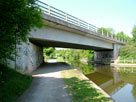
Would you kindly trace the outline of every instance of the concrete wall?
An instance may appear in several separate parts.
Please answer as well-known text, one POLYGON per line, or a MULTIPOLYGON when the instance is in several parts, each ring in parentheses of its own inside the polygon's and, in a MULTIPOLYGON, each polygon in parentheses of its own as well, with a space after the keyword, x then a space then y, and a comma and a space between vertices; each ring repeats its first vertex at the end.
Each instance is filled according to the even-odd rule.
POLYGON ((17 51, 18 55, 16 58, 16 62, 11 61, 10 63, 10 67, 15 68, 15 63, 16 65, 16 70, 22 73, 30 73, 38 67, 43 63, 43 49, 34 44, 30 42, 26 43, 22 43, 22 45, 18 45, 17 47, 17 51))
POLYGON ((95 62, 105 64, 109 64, 111 61, 113 57, 113 51, 95 51, 94 54, 94 60, 95 62))
POLYGON ((95 51, 95 60, 107 59, 111 59, 113 56, 113 51, 95 51))
POLYGON ((119 55, 120 49, 122 46, 123 45, 115 44, 113 46, 114 50, 113 48, 113 59, 116 60, 117 59, 119 55))
POLYGON ((43 62, 43 49, 37 46, 32 43, 29 43, 28 50, 28 61, 29 59, 28 63, 29 61, 28 66, 28 72, 31 72, 41 65, 43 62))
POLYGON ((120 50, 120 48, 123 46, 118 44, 113 44, 113 51, 95 51, 94 55, 95 54, 94 56, 94 60, 97 62, 102 62, 100 63, 106 62, 107 64, 111 62, 111 60, 115 60, 114 61, 118 58, 120 50))

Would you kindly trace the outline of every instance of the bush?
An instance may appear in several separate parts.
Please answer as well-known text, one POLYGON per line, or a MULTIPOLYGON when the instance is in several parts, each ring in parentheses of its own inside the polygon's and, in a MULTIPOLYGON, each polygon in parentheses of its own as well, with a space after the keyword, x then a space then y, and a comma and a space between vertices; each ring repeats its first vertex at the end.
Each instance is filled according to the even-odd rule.
POLYGON ((126 59, 131 58, 129 59, 134 58, 136 59, 136 43, 135 42, 131 42, 127 44, 121 48, 120 53, 121 58, 122 58, 126 59))
POLYGON ((1 102, 15 102, 15 101, 19 96, 23 94, 23 93, 30 85, 32 81, 32 77, 30 76, 25 75, 21 74, 10 68, 9 68, 6 66, 0 64, 0 70, 1 68, 0 73, 0 98, 1 102))
POLYGON ((36 3, 37 0, 0 0, 0 50, 0 63, 7 63, 7 59, 13 60, 16 58, 14 57, 16 54, 16 46, 17 44, 21 44, 22 42, 26 42, 28 37, 27 37, 29 33, 33 27, 42 27, 43 25, 41 11, 36 3))

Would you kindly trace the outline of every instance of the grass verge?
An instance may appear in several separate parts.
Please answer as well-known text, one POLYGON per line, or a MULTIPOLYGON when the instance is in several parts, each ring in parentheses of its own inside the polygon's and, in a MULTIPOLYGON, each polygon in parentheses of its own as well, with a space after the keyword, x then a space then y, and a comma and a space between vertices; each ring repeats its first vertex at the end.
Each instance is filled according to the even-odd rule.
POLYGON ((70 94, 72 94, 72 96, 73 102, 112 102, 112 100, 108 98, 105 97, 100 91, 93 87, 92 83, 91 85, 87 80, 85 80, 77 73, 72 69, 63 71, 62 70, 62 74, 61 72, 63 79, 64 77, 64 81, 66 84, 67 89, 70 94))
POLYGON ((0 102, 16 102, 16 100, 19 96, 23 94, 23 93, 30 85, 32 81, 32 77, 30 76, 24 75, 19 73, 12 69, 7 67, 8 66, 0 65, 0 102))

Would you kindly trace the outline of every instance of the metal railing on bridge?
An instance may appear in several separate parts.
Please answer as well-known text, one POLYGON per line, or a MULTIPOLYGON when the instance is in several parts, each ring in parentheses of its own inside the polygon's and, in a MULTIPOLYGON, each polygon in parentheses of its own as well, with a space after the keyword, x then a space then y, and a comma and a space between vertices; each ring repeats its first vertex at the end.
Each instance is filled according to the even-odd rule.
POLYGON ((58 9, 53 7, 54 6, 51 6, 38 0, 37 3, 43 12, 44 13, 57 18, 72 24, 78 26, 79 26, 85 29, 89 30, 98 34, 100 34, 105 37, 110 38, 117 41, 124 42, 128 42, 124 39, 116 36, 115 35, 108 32, 106 32, 106 35, 103 30, 99 31, 98 32, 99 28, 93 25, 88 23, 88 22, 82 20, 69 14, 58 9))

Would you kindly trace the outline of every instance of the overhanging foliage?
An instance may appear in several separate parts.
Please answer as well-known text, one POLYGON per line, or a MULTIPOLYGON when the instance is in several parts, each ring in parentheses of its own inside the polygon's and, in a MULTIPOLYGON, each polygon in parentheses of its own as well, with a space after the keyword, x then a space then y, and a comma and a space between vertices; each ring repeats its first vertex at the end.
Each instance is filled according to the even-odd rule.
POLYGON ((21 44, 21 42, 25 42, 30 31, 33 27, 41 27, 43 25, 42 20, 41 11, 37 5, 36 2, 36 0, 0 0, 0 63, 1 63, 5 64, 7 59, 14 60, 14 58, 16 51, 16 44, 21 44))

